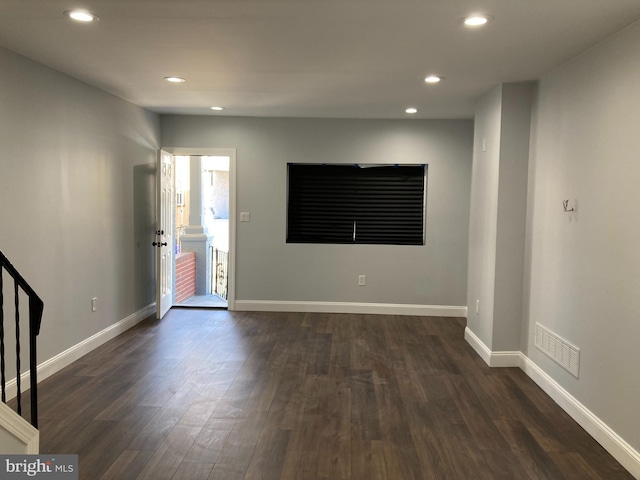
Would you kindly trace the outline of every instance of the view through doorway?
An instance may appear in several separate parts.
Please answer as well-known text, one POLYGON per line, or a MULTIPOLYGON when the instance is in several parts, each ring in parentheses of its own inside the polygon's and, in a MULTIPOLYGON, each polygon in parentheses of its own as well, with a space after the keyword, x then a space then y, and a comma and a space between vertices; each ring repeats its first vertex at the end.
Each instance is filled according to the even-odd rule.
POLYGON ((176 239, 175 248, 175 305, 187 307, 207 307, 228 308, 229 255, 230 249, 230 184, 229 180, 230 166, 230 156, 189 156, 175 155, 175 166, 176 213, 175 218, 176 239))

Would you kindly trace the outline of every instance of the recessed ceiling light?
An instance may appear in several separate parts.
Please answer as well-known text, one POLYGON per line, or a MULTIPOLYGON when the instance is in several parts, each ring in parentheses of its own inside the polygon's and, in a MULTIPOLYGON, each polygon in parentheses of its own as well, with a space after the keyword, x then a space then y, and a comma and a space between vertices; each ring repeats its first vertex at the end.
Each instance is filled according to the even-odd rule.
POLYGON ((470 27, 477 27, 485 25, 494 19, 491 16, 482 14, 475 14, 464 18, 463 21, 464 25, 470 27))
POLYGON ((167 76, 169 77, 164 77, 164 80, 171 83, 184 83, 186 80, 184 78, 173 76, 167 76))
POLYGON ((405 110, 405 112, 408 114, 414 114, 418 112, 418 109, 414 107, 410 107, 405 110))
POLYGON ((96 15, 87 11, 81 10, 70 10, 63 13, 73 20, 79 22, 88 23, 100 20, 96 15))
POLYGON ((436 75, 430 75, 425 78, 425 82, 427 83, 434 84, 438 83, 445 77, 441 77, 436 75))
POLYGON ((220 111, 224 110, 224 107, 217 106, 214 106, 210 107, 210 109, 216 111, 220 111))

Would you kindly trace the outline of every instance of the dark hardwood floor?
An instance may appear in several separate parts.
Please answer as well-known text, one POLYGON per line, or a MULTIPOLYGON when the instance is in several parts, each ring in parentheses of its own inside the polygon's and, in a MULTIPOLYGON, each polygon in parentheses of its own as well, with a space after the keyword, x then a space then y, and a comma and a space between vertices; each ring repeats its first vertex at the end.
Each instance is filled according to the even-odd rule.
POLYGON ((453 479, 633 479, 626 471, 519 369, 489 369, 463 339, 464 319, 332 314, 250 313, 204 310, 173 310, 160 322, 150 319, 104 345, 40 384, 41 453, 79 453, 81 479, 226 480, 249 479, 357 479, 370 480, 453 479))

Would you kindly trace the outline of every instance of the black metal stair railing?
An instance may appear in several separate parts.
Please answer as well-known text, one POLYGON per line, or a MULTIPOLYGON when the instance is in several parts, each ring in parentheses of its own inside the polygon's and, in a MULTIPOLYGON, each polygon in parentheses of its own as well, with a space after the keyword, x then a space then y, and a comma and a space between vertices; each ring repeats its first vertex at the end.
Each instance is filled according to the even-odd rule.
POLYGON ((17 405, 16 412, 22 416, 22 392, 21 388, 20 341, 20 290, 28 297, 30 378, 30 390, 31 424, 38 429, 37 384, 37 367, 36 338, 39 333, 44 306, 43 302, 2 252, 0 250, 0 377, 1 397, 2 403, 7 403, 6 396, 6 380, 5 337, 4 292, 3 276, 5 270, 13 280, 13 286, 15 318, 16 384, 17 394, 16 399, 17 405))

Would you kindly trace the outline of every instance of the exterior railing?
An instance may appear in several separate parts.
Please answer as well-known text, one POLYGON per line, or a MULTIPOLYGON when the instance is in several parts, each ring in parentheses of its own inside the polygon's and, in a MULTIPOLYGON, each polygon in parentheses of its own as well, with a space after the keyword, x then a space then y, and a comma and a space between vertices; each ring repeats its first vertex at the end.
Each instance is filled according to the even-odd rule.
POLYGON ((43 302, 2 252, 0 250, 0 375, 1 401, 6 404, 6 374, 5 343, 7 343, 5 336, 4 291, 4 271, 13 279, 13 287, 15 323, 16 382, 17 395, 16 399, 17 405, 16 412, 22 416, 21 364, 20 325, 20 315, 21 311, 20 298, 21 291, 28 297, 30 380, 31 423, 36 429, 38 425, 37 384, 37 367, 36 338, 39 333, 44 307, 43 302))
POLYGON ((228 277, 229 253, 211 246, 212 252, 211 258, 212 258, 211 280, 212 292, 210 293, 217 295, 225 300, 228 300, 228 277))

